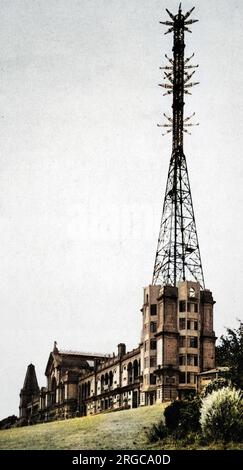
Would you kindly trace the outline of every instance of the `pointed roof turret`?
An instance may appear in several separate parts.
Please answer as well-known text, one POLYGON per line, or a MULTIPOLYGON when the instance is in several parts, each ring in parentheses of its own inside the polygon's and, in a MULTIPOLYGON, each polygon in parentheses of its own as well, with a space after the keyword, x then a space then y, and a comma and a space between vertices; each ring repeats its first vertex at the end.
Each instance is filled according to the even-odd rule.
POLYGON ((32 364, 28 365, 28 366, 24 382, 22 391, 29 392, 27 393, 35 394, 39 392, 39 388, 35 370, 35 366, 32 364))

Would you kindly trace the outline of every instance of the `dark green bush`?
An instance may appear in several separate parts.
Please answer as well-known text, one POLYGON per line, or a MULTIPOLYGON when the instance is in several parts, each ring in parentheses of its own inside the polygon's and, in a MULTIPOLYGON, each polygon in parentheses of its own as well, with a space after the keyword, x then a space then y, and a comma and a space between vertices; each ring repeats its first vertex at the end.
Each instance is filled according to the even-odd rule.
POLYGON ((184 404, 184 402, 180 400, 177 400, 173 402, 165 409, 164 414, 166 427, 167 427, 169 431, 173 431, 178 427, 181 413, 181 409, 183 408, 184 404))
POLYGON ((164 413, 166 426, 170 432, 170 433, 174 433, 179 436, 183 436, 189 432, 197 432, 200 428, 199 420, 200 416, 200 401, 197 397, 193 400, 189 401, 177 400, 173 402, 166 408, 164 413))
POLYGON ((147 433, 147 437, 150 443, 155 442, 156 442, 159 440, 161 440, 167 436, 168 432, 163 420, 161 420, 158 424, 154 424, 151 428, 147 433))

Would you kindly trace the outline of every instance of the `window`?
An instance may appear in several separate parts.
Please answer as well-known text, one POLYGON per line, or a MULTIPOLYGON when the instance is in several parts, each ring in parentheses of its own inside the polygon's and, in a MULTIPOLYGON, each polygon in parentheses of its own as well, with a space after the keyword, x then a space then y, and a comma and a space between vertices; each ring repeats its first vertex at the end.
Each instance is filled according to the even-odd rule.
POLYGON ((150 374, 150 383, 151 385, 155 385, 156 383, 156 376, 154 374, 150 374))
POLYGON ((179 311, 181 312, 185 312, 186 310, 186 301, 182 300, 179 302, 179 311))
POLYGON ((193 348, 197 348, 198 346, 198 338, 196 337, 190 337, 189 335, 188 340, 188 347, 193 348))
POLYGON ((179 347, 186 347, 186 337, 184 336, 180 336, 179 339, 179 347))
POLYGON ((175 377, 166 376, 165 383, 169 385, 171 385, 175 384, 175 377))
POLYGON ((188 355, 187 358, 187 365, 192 366, 198 366, 198 356, 196 355, 188 355))
POLYGON ((150 356, 150 367, 156 367, 157 363, 157 359, 156 356, 152 356, 151 358, 150 356))
POLYGON ((147 293, 146 295, 146 302, 148 305, 149 301, 149 297, 147 293))
POLYGON ((179 383, 181 384, 185 384, 186 382, 186 376, 185 372, 179 372, 179 383))
POLYGON ((150 342, 150 349, 152 350, 156 350, 157 348, 157 341, 153 339, 151 339, 150 342))
POLYGON ((155 304, 151 304, 150 309, 150 313, 153 317, 153 315, 157 315, 157 305, 155 304))
POLYGON ((155 333, 157 329, 157 323, 155 322, 150 322, 150 332, 155 333))
POLYGON ((187 329, 190 330, 196 330, 197 332, 198 328, 198 323, 197 321, 187 320, 187 329))
POLYGON ((180 330, 184 330, 185 328, 185 318, 180 318, 179 321, 179 328, 180 330))
POLYGON ((179 365, 186 365, 186 356, 184 355, 179 355, 179 365))
POLYGON ((187 383, 190 384, 195 384, 196 382, 196 378, 195 374, 191 372, 187 372, 187 383))
POLYGON ((198 305, 197 303, 189 302, 188 303, 188 311, 192 313, 198 313, 198 305))

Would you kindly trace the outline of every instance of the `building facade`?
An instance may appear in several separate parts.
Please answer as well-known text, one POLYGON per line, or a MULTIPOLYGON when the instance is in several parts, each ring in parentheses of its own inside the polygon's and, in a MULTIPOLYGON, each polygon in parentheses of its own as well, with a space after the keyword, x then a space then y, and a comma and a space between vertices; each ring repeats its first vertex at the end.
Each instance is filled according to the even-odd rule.
POLYGON ((215 366, 215 334, 213 330, 213 309, 214 301, 211 291, 200 289, 199 283, 190 281, 179 282, 178 287, 150 285, 144 289, 142 312, 142 332, 140 345, 127 353, 125 344, 119 343, 117 354, 106 355, 59 350, 56 343, 49 357, 45 371, 47 386, 39 389, 33 365, 29 365, 23 388, 20 394, 20 418, 24 418, 29 422, 47 421, 87 415, 116 410, 150 405, 185 397, 198 391, 200 373, 212 370, 215 366))

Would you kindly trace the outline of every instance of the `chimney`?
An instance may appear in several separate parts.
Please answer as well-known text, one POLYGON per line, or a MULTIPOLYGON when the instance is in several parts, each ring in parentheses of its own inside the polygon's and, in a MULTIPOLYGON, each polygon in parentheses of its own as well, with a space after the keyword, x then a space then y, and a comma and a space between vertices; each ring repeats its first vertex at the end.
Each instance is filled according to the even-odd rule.
POLYGON ((118 356, 122 357, 123 356, 126 354, 126 347, 125 343, 119 343, 118 346, 118 356))

